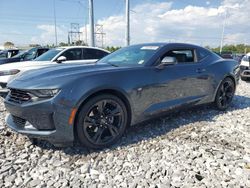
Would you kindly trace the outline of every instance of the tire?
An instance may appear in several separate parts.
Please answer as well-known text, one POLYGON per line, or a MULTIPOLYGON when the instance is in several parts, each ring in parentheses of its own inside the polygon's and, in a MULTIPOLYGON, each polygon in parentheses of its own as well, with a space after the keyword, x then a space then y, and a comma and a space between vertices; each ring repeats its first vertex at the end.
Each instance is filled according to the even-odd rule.
POLYGON ((217 109, 223 111, 227 109, 230 105, 233 99, 235 92, 235 84, 233 80, 231 78, 227 77, 221 83, 216 94, 215 102, 214 102, 217 109))
POLYGON ((107 94, 102 94, 104 95, 99 95, 92 98, 85 103, 81 109, 78 114, 76 126, 77 133, 78 139, 82 145, 88 148, 95 149, 100 149, 105 148, 110 146, 119 140, 122 136, 127 126, 128 122, 128 112, 126 107, 123 101, 117 97, 113 95, 107 94))

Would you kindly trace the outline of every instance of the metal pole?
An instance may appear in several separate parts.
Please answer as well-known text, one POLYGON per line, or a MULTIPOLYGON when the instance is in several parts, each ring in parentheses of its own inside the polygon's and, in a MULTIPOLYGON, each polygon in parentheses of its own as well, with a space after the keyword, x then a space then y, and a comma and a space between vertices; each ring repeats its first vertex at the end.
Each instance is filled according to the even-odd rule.
POLYGON ((129 46, 130 44, 130 4, 129 0, 126 0, 126 31, 125 36, 126 42, 126 46, 129 46))
POLYGON ((57 47, 57 27, 56 14, 55 1, 56 0, 53 1, 54 11, 54 23, 55 37, 55 44, 57 47))
POLYGON ((94 15, 93 0, 89 0, 89 18, 90 34, 90 46, 94 47, 95 46, 95 42, 94 29, 94 15))
POLYGON ((220 50, 220 55, 222 52, 224 43, 224 39, 225 29, 227 17, 227 9, 225 15, 225 16, 223 24, 222 33, 221 37, 220 50))

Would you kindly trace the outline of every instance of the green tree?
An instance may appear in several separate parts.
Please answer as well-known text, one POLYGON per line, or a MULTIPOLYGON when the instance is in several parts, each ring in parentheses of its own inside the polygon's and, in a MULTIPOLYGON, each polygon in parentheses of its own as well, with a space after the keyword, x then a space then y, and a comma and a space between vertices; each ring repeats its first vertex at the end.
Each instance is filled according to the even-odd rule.
POLYGON ((59 45, 60 46, 69 46, 69 44, 64 42, 60 42, 59 45))
POLYGON ((118 47, 110 46, 112 47, 108 46, 105 48, 105 49, 111 52, 111 53, 121 48, 122 47, 118 47))
POLYGON ((7 48, 5 49, 10 48, 14 47, 14 43, 8 41, 4 43, 4 48, 7 48))

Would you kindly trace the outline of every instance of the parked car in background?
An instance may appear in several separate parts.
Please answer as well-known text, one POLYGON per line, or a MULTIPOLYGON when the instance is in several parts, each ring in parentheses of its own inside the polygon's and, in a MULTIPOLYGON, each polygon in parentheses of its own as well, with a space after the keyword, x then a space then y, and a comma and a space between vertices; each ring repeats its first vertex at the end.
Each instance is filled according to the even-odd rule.
POLYGON ((242 59, 240 65, 241 79, 244 81, 250 81, 250 53, 246 54, 242 59))
POLYGON ((233 53, 231 52, 225 52, 225 51, 221 53, 220 56, 225 59, 233 59, 233 53))
POLYGON ((25 61, 30 61, 38 57, 49 50, 49 48, 45 47, 36 47, 31 49, 18 54, 10 58, 8 58, 0 59, 0 65, 3 64, 16 62, 25 61))
POLYGON ((0 65, 3 58, 4 59, 10 58, 18 54, 19 52, 19 50, 17 49, 10 49, 8 50, 4 50, 0 51, 0 65))
POLYGON ((69 47, 60 47, 52 49, 47 52, 41 56, 35 59, 35 61, 39 62, 43 61, 47 61, 60 63, 64 62, 65 64, 67 61, 74 62, 84 62, 81 60, 85 60, 94 62, 102 58, 110 53, 109 51, 99 48, 88 47, 84 46, 71 46, 69 47))
POLYGON ((97 60, 102 58, 110 53, 110 52, 107 51, 99 48, 94 48, 83 46, 76 46, 74 47, 63 47, 52 49, 43 54, 37 58, 33 61, 13 63, 0 65, 0 96, 5 96, 8 90, 6 90, 6 86, 8 82, 18 74, 20 74, 25 71, 36 69, 38 69, 49 66, 59 66, 60 64, 69 63, 73 64, 74 63, 78 63, 80 64, 85 63, 96 62, 97 60))
POLYGON ((233 59, 240 63, 242 59, 245 55, 243 54, 235 54, 234 56, 233 54, 233 59))
POLYGON ((209 50, 193 45, 172 43, 154 43, 129 46, 112 53, 94 64, 88 64, 75 66, 70 64, 26 72, 7 84, 10 91, 5 100, 5 105, 10 114, 6 118, 7 125, 16 132, 40 139, 45 139, 58 146, 65 146, 79 140, 82 145, 94 149, 106 147, 116 142, 123 134, 127 127, 170 111, 203 104, 212 103, 220 110, 226 110, 231 104, 239 78, 239 65, 236 61, 223 59, 209 50))

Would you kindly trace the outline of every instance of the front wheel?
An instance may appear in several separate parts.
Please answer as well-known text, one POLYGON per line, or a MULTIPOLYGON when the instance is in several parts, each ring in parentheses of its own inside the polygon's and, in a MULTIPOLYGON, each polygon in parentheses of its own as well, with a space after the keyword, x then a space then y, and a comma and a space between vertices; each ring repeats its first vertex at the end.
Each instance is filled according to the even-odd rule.
POLYGON ((217 92, 215 100, 215 106, 220 110, 226 110, 230 105, 234 96, 235 92, 235 85, 234 81, 230 78, 225 78, 220 85, 217 92))
POLYGON ((123 134, 126 128, 128 120, 128 115, 126 107, 122 100, 117 97, 113 95, 106 94, 104 95, 100 95, 92 98, 85 104, 83 106, 78 115, 77 124, 76 123, 77 129, 77 133, 80 143, 89 148, 98 149, 104 148, 109 146, 115 143, 123 134))

